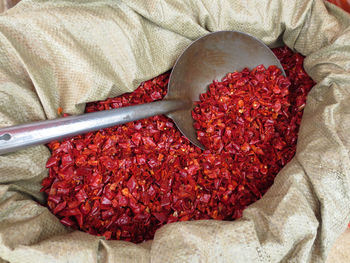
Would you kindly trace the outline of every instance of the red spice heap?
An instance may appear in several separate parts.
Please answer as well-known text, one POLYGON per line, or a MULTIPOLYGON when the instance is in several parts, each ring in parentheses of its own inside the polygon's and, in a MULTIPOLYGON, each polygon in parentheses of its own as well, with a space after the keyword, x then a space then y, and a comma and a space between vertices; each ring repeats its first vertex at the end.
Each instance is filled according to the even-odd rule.
MULTIPOLYGON (((42 191, 48 194, 47 204, 54 214, 58 216, 63 224, 97 235, 102 235, 109 239, 119 239, 137 242, 153 238, 155 231, 163 224, 179 221, 202 219, 217 219, 232 220, 240 217, 244 208, 261 197, 273 182, 278 171, 294 156, 298 130, 307 94, 314 83, 305 73, 302 66, 303 57, 298 54, 293 54, 288 48, 279 48, 274 51, 281 61, 291 83, 279 75, 279 69, 272 67, 266 70, 259 66, 254 71, 228 74, 222 82, 214 81, 207 94, 203 94, 199 103, 193 114, 197 124, 199 139, 210 149, 203 152, 188 142, 180 133, 169 119, 163 116, 158 116, 114 127, 48 144, 52 154, 46 165, 49 169, 49 176, 42 181, 42 191)), ((136 91, 122 96, 88 104, 85 112, 91 112, 123 107, 162 99, 166 93, 169 74, 164 74, 142 84, 136 91)))

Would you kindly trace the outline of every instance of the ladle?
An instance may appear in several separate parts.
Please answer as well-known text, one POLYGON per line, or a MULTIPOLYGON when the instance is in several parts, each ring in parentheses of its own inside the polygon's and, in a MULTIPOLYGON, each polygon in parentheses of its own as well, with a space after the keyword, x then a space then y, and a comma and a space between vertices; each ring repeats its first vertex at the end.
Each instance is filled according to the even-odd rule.
POLYGON ((0 129, 0 154, 12 152, 33 145, 44 144, 54 140, 59 140, 77 135, 157 115, 164 114, 172 119, 181 133, 195 145, 203 149, 204 148, 197 139, 196 132, 193 126, 193 120, 191 114, 195 101, 199 101, 199 94, 206 92, 207 87, 214 79, 220 79, 230 72, 239 71, 246 67, 250 69, 262 64, 266 67, 276 65, 285 74, 279 61, 270 49, 261 41, 245 33, 234 31, 219 31, 204 36, 193 42, 182 54, 178 59, 170 75, 167 94, 163 100, 150 103, 110 110, 96 112, 62 118, 19 125, 0 129))

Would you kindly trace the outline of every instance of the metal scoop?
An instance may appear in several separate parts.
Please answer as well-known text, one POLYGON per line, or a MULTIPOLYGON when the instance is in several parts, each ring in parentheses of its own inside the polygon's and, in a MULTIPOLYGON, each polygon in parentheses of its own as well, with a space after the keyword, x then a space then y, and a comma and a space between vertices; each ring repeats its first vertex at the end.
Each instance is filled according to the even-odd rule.
POLYGON ((191 112, 194 106, 194 102, 199 100, 199 95, 206 92, 208 84, 216 79, 220 79, 228 73, 241 70, 246 67, 251 69, 262 63, 265 67, 276 65, 285 74, 279 61, 268 47, 261 41, 247 34, 235 31, 219 31, 205 36, 198 39, 189 46, 178 59, 171 73, 168 86, 168 92, 163 100, 145 104, 104 111, 96 112, 56 119, 37 122, 4 128, 0 129, 0 154, 12 152, 28 146, 47 143, 54 140, 59 140, 81 134, 157 115, 164 114, 172 119, 181 133, 195 145, 203 149, 205 149, 197 139, 196 132, 194 128, 191 112))

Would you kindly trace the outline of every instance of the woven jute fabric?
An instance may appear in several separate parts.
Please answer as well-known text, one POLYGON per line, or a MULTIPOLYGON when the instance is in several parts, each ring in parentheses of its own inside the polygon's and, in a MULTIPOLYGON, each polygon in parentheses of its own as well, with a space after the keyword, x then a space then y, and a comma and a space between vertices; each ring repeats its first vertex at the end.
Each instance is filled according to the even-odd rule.
POLYGON ((168 224, 157 231, 154 240, 139 244, 120 241, 110 241, 78 231, 68 230, 44 205, 44 196, 39 192, 41 180, 48 174, 45 164, 51 152, 44 146, 33 147, 14 153, 0 156, 0 258, 5 262, 138 262, 172 263, 196 262, 324 262, 334 242, 345 229, 350 219, 350 135, 350 16, 338 8, 321 0, 146 0, 63 0, 59 1, 25 0, 0 15, 0 127, 39 120, 56 118, 58 106, 71 115, 82 113, 87 102, 100 100, 134 90, 139 83, 169 70, 183 50, 194 40, 210 32, 225 30, 244 31, 262 40, 271 47, 284 44, 306 56, 304 65, 307 72, 318 83, 309 94, 300 130, 296 156, 278 175, 274 184, 261 200, 248 207, 241 219, 231 222, 208 220, 168 224))

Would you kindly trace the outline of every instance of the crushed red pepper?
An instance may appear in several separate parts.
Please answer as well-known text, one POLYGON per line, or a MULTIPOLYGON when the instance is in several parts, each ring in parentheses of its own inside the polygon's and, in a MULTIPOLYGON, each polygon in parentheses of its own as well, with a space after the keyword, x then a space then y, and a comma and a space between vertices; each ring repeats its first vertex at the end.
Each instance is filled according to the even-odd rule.
MULTIPOLYGON (((47 195, 47 206, 58 217, 64 225, 106 238, 139 242, 153 238, 155 231, 164 224, 179 221, 206 219, 233 220, 241 217, 243 209, 260 198, 272 184, 275 177, 280 170, 295 154, 297 135, 307 94, 314 84, 303 69, 303 58, 300 54, 294 53, 285 46, 273 50, 282 63, 288 78, 284 78, 276 67, 265 68, 259 66, 251 71, 247 69, 229 74, 221 81, 215 81, 210 85, 207 93, 201 95, 201 100, 193 112, 199 139, 208 149, 203 151, 189 143, 176 128, 172 121, 164 116, 157 116, 74 137, 60 142, 55 141, 48 144, 52 154, 46 165, 49 170, 49 176, 42 181, 43 190, 47 195)), ((166 94, 169 72, 143 83, 133 92, 114 98, 87 104, 85 112, 91 112, 123 107, 162 99, 166 94)))

